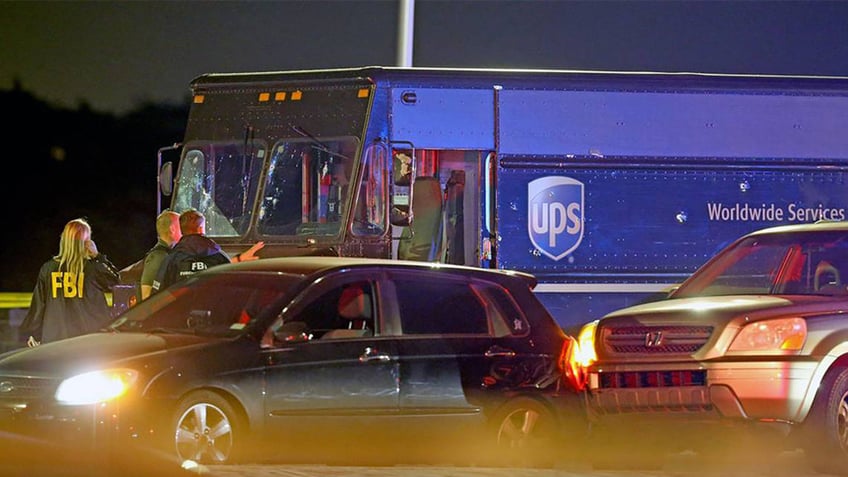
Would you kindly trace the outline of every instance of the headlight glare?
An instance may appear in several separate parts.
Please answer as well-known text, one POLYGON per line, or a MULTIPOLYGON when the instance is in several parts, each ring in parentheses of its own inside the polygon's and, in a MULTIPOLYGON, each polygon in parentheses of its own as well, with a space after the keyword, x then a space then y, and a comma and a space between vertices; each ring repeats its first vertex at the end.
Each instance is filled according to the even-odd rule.
POLYGON ((59 386, 55 395, 56 400, 63 404, 72 405, 80 405, 93 404, 114 399, 124 394, 135 382, 137 378, 137 372, 130 369, 112 369, 94 371, 80 374, 64 380, 59 386))
POLYGON ((729 347, 729 351, 769 351, 773 352, 796 351, 801 349, 806 339, 807 333, 806 320, 796 317, 760 321, 751 323, 743 327, 729 347))
POLYGON ((577 342, 577 348, 574 354, 573 359, 576 363, 585 368, 597 360, 594 341, 595 337, 595 333, 599 322, 596 319, 595 321, 585 324, 578 333, 577 342))

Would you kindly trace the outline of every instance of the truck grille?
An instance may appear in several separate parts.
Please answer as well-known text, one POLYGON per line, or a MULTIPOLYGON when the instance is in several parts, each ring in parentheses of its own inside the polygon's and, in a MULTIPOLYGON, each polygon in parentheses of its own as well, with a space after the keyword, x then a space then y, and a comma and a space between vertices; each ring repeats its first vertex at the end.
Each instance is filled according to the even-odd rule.
POLYGON ((609 327, 601 329, 601 342, 606 355, 640 354, 645 355, 691 355, 700 349, 709 339, 713 330, 712 326, 628 326, 624 327, 609 327))

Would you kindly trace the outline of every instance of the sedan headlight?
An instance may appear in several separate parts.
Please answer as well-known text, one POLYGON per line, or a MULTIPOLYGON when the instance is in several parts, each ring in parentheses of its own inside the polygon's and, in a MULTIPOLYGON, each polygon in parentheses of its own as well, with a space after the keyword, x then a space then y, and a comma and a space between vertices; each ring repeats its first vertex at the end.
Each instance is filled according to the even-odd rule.
POLYGON ((760 321, 751 323, 743 327, 731 343, 728 351, 749 351, 772 352, 796 351, 802 348, 806 339, 807 333, 806 320, 796 317, 760 321))
POLYGON ((88 372, 65 379, 59 386, 55 394, 56 400, 63 404, 72 405, 78 405, 93 404, 114 399, 124 394, 135 382, 138 376, 136 371, 129 369, 110 369, 88 372))

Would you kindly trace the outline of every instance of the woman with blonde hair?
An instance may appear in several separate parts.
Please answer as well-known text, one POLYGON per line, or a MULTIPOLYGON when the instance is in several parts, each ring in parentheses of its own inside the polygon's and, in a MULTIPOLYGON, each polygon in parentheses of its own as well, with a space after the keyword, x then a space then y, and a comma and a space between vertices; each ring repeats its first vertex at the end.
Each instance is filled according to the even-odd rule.
POLYGON ((40 269, 29 310, 20 328, 23 333, 29 335, 28 346, 35 346, 41 343, 54 341, 96 331, 106 325, 111 318, 105 295, 119 280, 118 271, 105 255, 99 253, 95 243, 91 238, 91 227, 85 219, 73 219, 66 224, 60 237, 59 254, 47 261, 40 269))

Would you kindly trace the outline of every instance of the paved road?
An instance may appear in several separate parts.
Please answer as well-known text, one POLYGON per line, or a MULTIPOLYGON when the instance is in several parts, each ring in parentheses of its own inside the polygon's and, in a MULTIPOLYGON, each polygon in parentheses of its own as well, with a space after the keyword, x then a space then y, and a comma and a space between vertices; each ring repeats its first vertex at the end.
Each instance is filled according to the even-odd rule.
POLYGON ((328 477, 351 476, 378 477, 690 477, 821 477, 825 475, 813 471, 807 463, 802 451, 787 451, 757 462, 740 459, 727 462, 709 461, 690 453, 683 453, 668 457, 660 470, 636 469, 597 470, 587 463, 559 463, 551 469, 501 468, 442 466, 411 466, 403 465, 378 467, 313 465, 259 465, 215 466, 209 467, 210 475, 218 477, 328 477))

